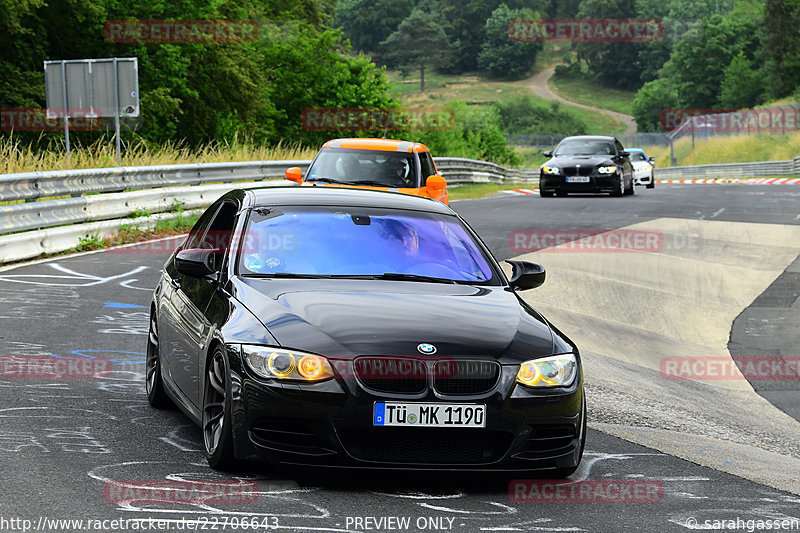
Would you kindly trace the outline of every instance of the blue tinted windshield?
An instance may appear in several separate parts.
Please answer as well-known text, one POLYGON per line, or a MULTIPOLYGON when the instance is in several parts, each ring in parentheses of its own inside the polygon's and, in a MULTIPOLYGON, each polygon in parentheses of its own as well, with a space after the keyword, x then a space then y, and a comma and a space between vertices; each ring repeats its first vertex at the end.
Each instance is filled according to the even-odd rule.
POLYGON ((244 238, 239 262, 241 275, 380 276, 386 274, 402 274, 440 278, 457 282, 480 283, 495 281, 493 271, 488 261, 456 217, 403 211, 341 208, 282 207, 257 209, 252 212, 244 238))

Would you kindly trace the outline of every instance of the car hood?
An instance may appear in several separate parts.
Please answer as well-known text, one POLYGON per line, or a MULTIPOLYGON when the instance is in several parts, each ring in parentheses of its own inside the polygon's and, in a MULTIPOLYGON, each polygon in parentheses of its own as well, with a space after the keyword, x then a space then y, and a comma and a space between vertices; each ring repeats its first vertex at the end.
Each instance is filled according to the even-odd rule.
POLYGON ((614 161, 609 157, 605 156, 558 156, 550 159, 544 166, 569 167, 573 167, 579 165, 583 167, 592 167, 600 165, 615 165, 614 161))
POLYGON ((232 292, 262 323, 281 346, 338 358, 351 358, 358 355, 421 355, 416 346, 422 343, 432 343, 437 349, 436 356, 459 356, 492 357, 508 364, 552 354, 554 350, 553 331, 545 319, 509 290, 501 287, 488 287, 380 280, 308 280, 234 278, 231 282, 232 292))

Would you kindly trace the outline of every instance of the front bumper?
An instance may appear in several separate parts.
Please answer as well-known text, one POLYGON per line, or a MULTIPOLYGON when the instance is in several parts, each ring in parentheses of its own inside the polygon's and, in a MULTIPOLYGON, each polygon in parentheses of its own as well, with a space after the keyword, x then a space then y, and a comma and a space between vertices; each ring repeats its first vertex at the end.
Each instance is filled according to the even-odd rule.
POLYGON ((619 173, 599 175, 601 174, 593 174, 589 176, 584 176, 590 180, 583 183, 569 182, 568 179, 578 178, 580 176, 571 176, 546 174, 540 173, 540 179, 539 188, 545 192, 549 192, 594 193, 607 193, 619 190, 619 180, 623 178, 619 173))
POLYGON ((335 379, 313 385, 284 383, 256 378, 243 364, 234 348, 229 347, 232 378, 232 406, 234 447, 237 458, 294 464, 357 468, 518 471, 574 467, 580 462, 583 421, 582 416, 583 394, 582 369, 571 387, 546 391, 534 391, 516 383, 517 365, 503 366, 498 382, 491 391, 478 395, 446 396, 431 390, 413 396, 374 392, 364 387, 357 378, 338 375, 335 379), (486 404, 486 428, 469 428, 375 427, 372 423, 374 403, 384 401, 486 404))

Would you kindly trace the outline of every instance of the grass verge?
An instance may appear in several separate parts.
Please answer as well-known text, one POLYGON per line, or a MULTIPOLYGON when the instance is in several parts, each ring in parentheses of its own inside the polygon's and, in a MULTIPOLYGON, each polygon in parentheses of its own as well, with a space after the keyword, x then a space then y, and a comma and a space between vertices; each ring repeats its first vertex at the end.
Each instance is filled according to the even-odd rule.
MULTIPOLYGON (((268 146, 237 138, 230 143, 220 144, 216 143, 193 149, 178 143, 150 148, 142 141, 135 141, 126 145, 123 149, 122 166, 136 166, 264 160, 311 159, 317 151, 313 148, 306 148, 299 145, 286 145, 268 146)), ((72 145, 69 165, 67 163, 65 150, 57 142, 54 147, 44 150, 32 149, 11 136, 0 136, 0 174, 41 171, 117 167, 116 150, 113 142, 101 139, 87 146, 72 145)))
MULTIPOLYGON (((696 136, 693 150, 691 136, 685 136, 674 142, 674 150, 677 166, 709 164, 736 163, 759 161, 789 160, 800 155, 800 131, 785 135, 753 135, 723 136, 707 138, 696 136)), ((670 148, 653 146, 644 148, 647 154, 656 158, 657 168, 670 166, 670 148)))
POLYGON ((520 184, 522 183, 512 184, 482 183, 480 184, 473 184, 452 188, 448 188, 448 196, 451 201, 454 200, 471 199, 482 198, 496 194, 502 191, 524 188, 529 188, 531 184, 520 184))
POLYGON ((121 226, 112 236, 104 237, 97 235, 91 235, 85 238, 81 238, 77 247, 55 255, 60 255, 104 249, 126 244, 131 244, 173 235, 178 235, 186 233, 192 228, 199 218, 200 214, 186 215, 180 210, 176 218, 159 218, 152 227, 142 227, 141 222, 121 226))
POLYGON ((552 85, 560 96, 574 102, 614 111, 630 115, 632 114, 632 106, 635 92, 604 87, 587 76, 573 77, 554 77, 550 79, 552 85))

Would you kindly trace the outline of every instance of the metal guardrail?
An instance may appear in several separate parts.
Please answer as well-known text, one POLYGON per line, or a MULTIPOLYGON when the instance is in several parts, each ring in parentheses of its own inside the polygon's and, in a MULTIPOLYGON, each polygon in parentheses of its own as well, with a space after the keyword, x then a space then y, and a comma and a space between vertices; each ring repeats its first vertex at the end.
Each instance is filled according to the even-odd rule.
MULTIPOLYGON (((143 214, 164 213, 174 209, 177 200, 183 210, 201 209, 209 205, 236 182, 268 180, 263 186, 291 184, 283 180, 286 168, 297 166, 306 169, 310 161, 296 160, 292 161, 266 161, 94 169, 0 175, 0 202, 25 201, 0 206, 0 264, 70 249, 79 243, 80 238, 105 232, 112 232, 123 225, 146 223, 155 217, 130 218, 143 214), (70 196, 66 198, 46 199, 54 196, 70 196)), ((539 169, 508 169, 493 163, 461 158, 436 158, 437 167, 451 186, 475 183, 516 183, 537 186, 539 169)), ((800 156, 792 160, 660 168, 656 169, 656 179, 777 176, 800 174, 800 156)))
MULTIPOLYGON (((176 199, 186 208, 204 207, 231 188, 229 184, 234 182, 283 179, 287 167, 298 166, 306 170, 311 161, 296 160, 243 163, 220 163, 79 170, 0 175, 0 201, 23 200, 27 202, 0 206, 0 234, 71 224, 128 217, 140 212, 156 213, 171 210, 176 199), (66 194, 69 198, 34 200, 66 194), (205 184, 223 181, 223 184, 209 187, 205 184), (109 192, 140 189, 134 192, 109 192)), ((487 182, 512 182, 527 183, 538 180, 538 170, 511 170, 492 163, 460 158, 442 158, 437 160, 437 166, 451 185, 487 182)))
POLYGON ((91 193, 100 193, 181 185, 199 185, 204 183, 250 181, 283 178, 287 168, 294 166, 307 167, 310 162, 304 160, 268 161, 194 164, 107 168, 23 173, 0 175, 0 202, 19 200, 31 200, 55 196, 78 196, 91 193))
MULTIPOLYGON (((0 264, 32 258, 45 253, 53 253, 69 249, 79 244, 81 238, 112 233, 124 225, 147 226, 155 218, 141 215, 163 213, 173 210, 177 202, 184 210, 201 209, 232 188, 232 183, 262 181, 264 186, 293 185, 282 179, 288 167, 298 166, 306 170, 310 160, 288 160, 92 169, 12 174, 0 175, 0 202, 16 201, 21 202, 0 206, 0 264), (60 196, 70 197, 48 199, 60 196)), ((436 162, 440 171, 452 186, 474 183, 492 182, 537 183, 539 169, 513 170, 492 163, 460 158, 437 158, 436 162)))
POLYGON ((733 178, 750 177, 775 176, 800 175, 800 156, 790 160, 721 164, 713 164, 689 166, 668 167, 662 168, 656 167, 655 175, 657 179, 673 179, 718 178, 729 177, 733 178))

